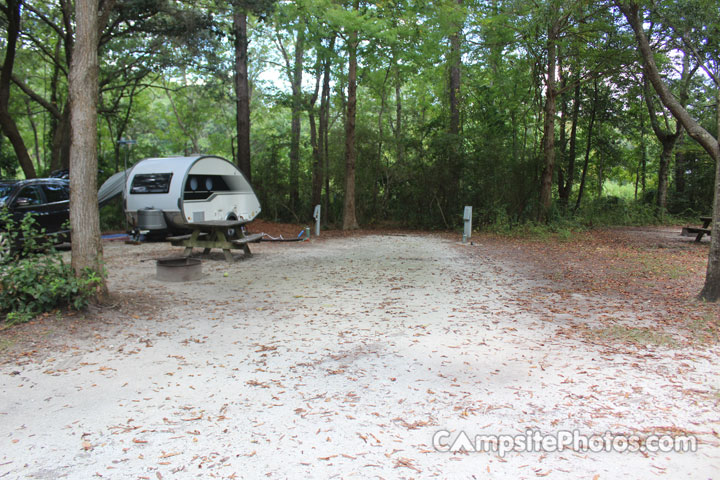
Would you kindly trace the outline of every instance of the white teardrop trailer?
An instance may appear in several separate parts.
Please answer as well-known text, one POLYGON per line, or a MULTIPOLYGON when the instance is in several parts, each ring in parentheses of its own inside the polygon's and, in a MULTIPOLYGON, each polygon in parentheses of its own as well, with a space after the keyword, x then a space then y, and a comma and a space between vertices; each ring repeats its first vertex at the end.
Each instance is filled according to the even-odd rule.
POLYGON ((229 260, 229 248, 243 248, 248 255, 247 243, 260 241, 261 235, 245 236, 242 226, 257 217, 261 210, 260 204, 250 184, 240 170, 232 163, 220 157, 199 155, 185 157, 149 158, 139 162, 126 172, 120 172, 109 179, 100 189, 99 198, 101 204, 113 196, 123 192, 123 204, 127 220, 134 232, 142 232, 153 236, 176 235, 168 238, 174 245, 186 246, 186 256, 191 253, 193 247, 205 248, 206 252, 211 248, 222 248, 229 260))

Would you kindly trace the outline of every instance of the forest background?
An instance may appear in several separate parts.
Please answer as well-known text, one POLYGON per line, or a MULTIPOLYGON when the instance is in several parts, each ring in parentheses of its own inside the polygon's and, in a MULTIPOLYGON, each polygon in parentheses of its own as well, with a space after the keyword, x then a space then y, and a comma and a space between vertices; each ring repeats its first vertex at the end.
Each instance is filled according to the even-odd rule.
MULTIPOLYGON (((711 214, 716 162, 685 131, 660 101, 642 64, 632 29, 615 3, 600 1, 473 1, 469 0, 348 2, 321 0, 237 2, 117 0, 107 9, 99 40, 98 164, 100 181, 145 157, 210 153, 232 159, 250 176, 267 220, 307 222, 315 204, 323 204, 324 223, 349 226, 376 224, 447 230, 461 224, 463 205, 474 206, 474 225, 504 230, 529 221, 573 226, 659 222, 669 213, 689 217, 711 214), (243 102, 249 110, 247 125, 241 117, 243 102)), ((73 48, 75 8, 70 0, 19 3, 4 2, 2 21, 4 59, 0 103, 4 135, 0 148, 0 173, 4 178, 42 176, 69 166, 70 116, 68 77, 73 48), (8 46, 16 42, 14 57, 9 63, 8 46), (7 133, 12 122, 20 140, 7 133), (19 16, 14 29, 11 15, 16 9, 19 16)), ((718 131, 720 8, 713 0, 654 1, 638 8, 662 78, 685 109, 709 132, 718 131)), ((111 206, 100 212, 104 228, 120 226, 120 205, 111 206)))

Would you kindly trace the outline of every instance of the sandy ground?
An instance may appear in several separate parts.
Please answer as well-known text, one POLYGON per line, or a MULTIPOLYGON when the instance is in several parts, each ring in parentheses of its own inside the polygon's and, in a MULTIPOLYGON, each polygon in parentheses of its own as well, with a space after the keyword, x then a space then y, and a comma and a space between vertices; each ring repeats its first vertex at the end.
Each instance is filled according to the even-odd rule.
POLYGON ((114 306, 75 320, 55 321, 36 344, 15 346, 7 333, 0 371, 0 478, 416 478, 719 478, 720 382, 717 346, 675 349, 662 347, 612 349, 566 334, 578 319, 522 307, 541 290, 523 263, 499 254, 489 245, 462 246, 443 236, 370 235, 288 244, 254 245, 254 257, 227 264, 218 252, 203 260, 204 279, 181 284, 157 282, 153 259, 182 251, 160 243, 132 246, 112 242, 105 247, 114 306), (488 453, 438 452, 433 446, 433 435, 447 430, 444 441, 481 434, 524 435, 529 429, 550 435, 573 430, 585 435, 622 434, 694 434, 700 442, 695 453, 533 452, 488 453), (36 348, 24 355, 19 348, 36 348))

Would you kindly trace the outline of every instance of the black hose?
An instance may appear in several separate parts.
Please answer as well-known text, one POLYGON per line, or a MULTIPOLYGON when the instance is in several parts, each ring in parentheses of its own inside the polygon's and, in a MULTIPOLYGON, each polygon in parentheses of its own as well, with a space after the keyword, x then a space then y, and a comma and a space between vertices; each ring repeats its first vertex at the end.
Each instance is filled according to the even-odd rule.
POLYGON ((303 229, 296 238, 290 239, 286 239, 282 237, 282 235, 277 238, 275 238, 266 233, 263 232, 263 236, 260 241, 263 242, 298 242, 304 240, 304 235, 305 231, 303 229), (269 238, 264 238, 267 236, 269 238))

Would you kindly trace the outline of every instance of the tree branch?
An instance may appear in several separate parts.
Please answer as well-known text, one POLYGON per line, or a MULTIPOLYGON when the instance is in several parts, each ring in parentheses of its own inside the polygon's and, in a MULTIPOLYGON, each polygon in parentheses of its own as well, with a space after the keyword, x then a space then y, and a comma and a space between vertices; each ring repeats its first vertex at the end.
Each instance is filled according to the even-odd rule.
POLYGON ((57 106, 49 102, 42 97, 31 89, 28 85, 18 78, 13 74, 11 78, 14 84, 15 84, 31 99, 43 107, 57 119, 61 119, 62 113, 57 106))

